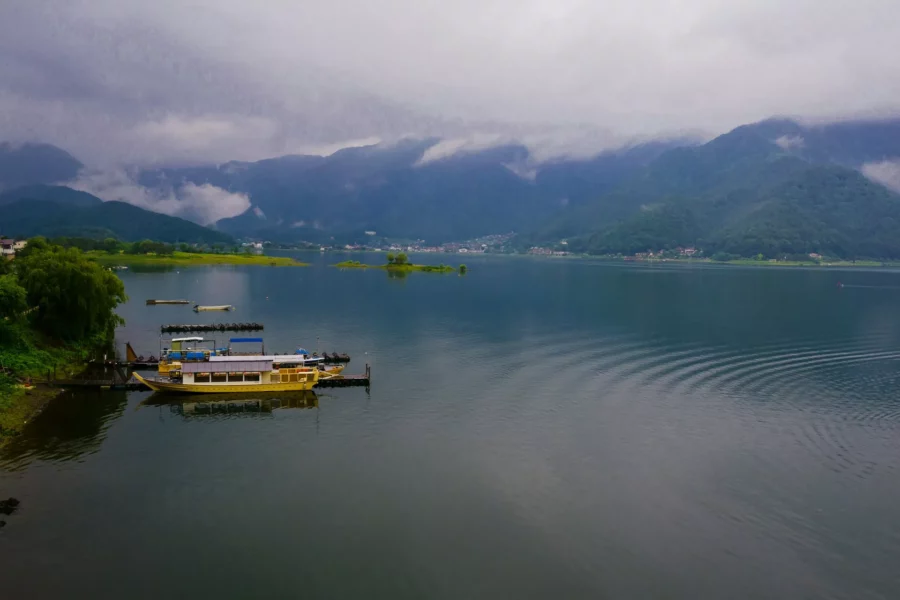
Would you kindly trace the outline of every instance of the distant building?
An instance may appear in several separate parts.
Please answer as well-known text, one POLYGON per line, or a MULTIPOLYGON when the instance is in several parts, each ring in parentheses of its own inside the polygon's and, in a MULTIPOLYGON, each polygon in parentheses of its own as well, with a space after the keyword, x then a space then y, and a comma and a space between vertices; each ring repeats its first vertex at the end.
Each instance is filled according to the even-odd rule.
POLYGON ((818 260, 822 259, 822 255, 817 253, 809 253, 809 256, 811 259, 818 260))
POLYGON ((376 231, 364 231, 365 235, 371 236, 375 236, 376 235, 376 231))
POLYGON ((17 241, 10 239, 0 239, 0 253, 4 256, 14 256, 16 252, 17 248, 17 241))

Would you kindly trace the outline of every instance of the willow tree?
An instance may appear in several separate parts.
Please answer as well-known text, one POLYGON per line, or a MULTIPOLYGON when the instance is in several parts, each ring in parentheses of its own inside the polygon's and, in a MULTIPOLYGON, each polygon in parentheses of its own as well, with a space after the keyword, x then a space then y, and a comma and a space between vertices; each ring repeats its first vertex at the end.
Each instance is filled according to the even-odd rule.
POLYGON ((111 335, 116 325, 123 321, 113 312, 116 306, 126 300, 123 283, 116 275, 90 260, 77 248, 64 248, 43 243, 28 246, 29 252, 15 260, 18 283, 26 290, 28 305, 36 309, 30 314, 35 327, 47 334, 57 338, 75 340, 101 335, 111 335))

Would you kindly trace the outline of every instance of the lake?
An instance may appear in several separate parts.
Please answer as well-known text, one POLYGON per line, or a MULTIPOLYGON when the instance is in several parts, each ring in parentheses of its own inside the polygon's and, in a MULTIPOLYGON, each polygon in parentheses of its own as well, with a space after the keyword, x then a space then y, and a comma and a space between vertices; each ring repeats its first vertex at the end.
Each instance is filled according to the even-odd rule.
MULTIPOLYGON (((372 365, 372 388, 328 389, 302 401, 265 397, 262 409, 198 414, 146 392, 98 392, 61 395, 0 454, 0 498, 16 496, 22 505, 0 532, 0 588, 11 598, 303 597, 308 598, 899 598, 900 589, 900 272, 657 265, 466 256, 467 276, 416 273, 397 279, 382 271, 338 270, 326 266, 347 256, 303 254, 315 263, 311 268, 213 267, 121 274, 131 301, 118 310, 128 323, 116 334, 142 354, 158 354, 161 323, 262 321, 267 351, 292 352, 297 346, 351 354, 350 374, 372 365), (145 306, 147 298, 186 298, 203 304, 234 304, 235 313, 195 315, 185 306, 145 306)), ((460 261, 458 257, 428 256, 421 262, 460 261)), ((353 258, 380 263, 384 255, 353 258)))

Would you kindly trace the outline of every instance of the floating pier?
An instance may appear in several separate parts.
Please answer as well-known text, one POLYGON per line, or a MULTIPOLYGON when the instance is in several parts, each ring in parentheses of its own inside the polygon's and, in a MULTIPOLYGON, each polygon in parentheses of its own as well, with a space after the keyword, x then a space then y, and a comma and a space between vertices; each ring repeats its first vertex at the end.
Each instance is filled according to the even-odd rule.
POLYGON ((262 323, 250 322, 252 323, 226 323, 204 324, 167 324, 160 327, 161 333, 208 332, 227 331, 259 331, 265 329, 262 323))

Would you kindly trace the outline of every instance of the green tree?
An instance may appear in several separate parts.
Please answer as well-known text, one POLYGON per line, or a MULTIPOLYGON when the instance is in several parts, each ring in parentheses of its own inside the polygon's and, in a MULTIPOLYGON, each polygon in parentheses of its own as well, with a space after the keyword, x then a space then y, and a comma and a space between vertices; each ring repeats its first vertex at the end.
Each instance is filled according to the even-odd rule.
POLYGON ((396 258, 394 253, 388 253, 386 258, 387 258, 388 265, 389 264, 393 264, 396 258))
POLYGON ((467 273, 467 266, 464 264, 460 264, 458 269, 460 274, 464 274, 467 273))
POLYGON ((37 253, 49 249, 50 245, 47 239, 41 235, 28 240, 26 247, 16 253, 17 260, 20 261, 28 257, 33 253, 37 253))
POLYGON ((46 334, 63 339, 83 339, 100 334, 109 335, 121 320, 113 311, 118 304, 126 300, 123 283, 117 276, 85 257, 81 250, 44 244, 40 247, 33 247, 31 241, 28 247, 32 249, 25 257, 16 259, 16 268, 19 284, 26 290, 28 305, 38 308, 31 315, 35 326, 46 334))
POLYGON ((0 318, 14 318, 27 309, 27 294, 25 289, 19 285, 14 275, 5 275, 0 277, 0 318))
POLYGON ((398 265, 404 265, 408 263, 408 256, 404 253, 400 252, 395 258, 394 263, 398 265))
POLYGON ((102 243, 102 249, 106 252, 110 254, 114 254, 118 253, 121 248, 121 244, 114 238, 105 238, 102 243))

